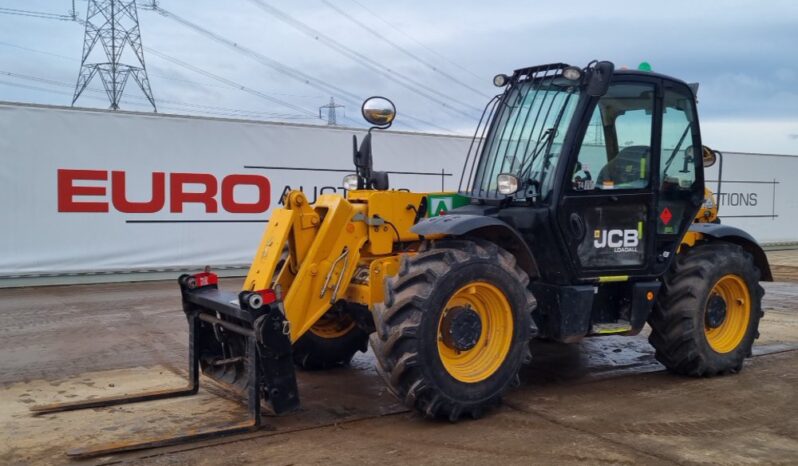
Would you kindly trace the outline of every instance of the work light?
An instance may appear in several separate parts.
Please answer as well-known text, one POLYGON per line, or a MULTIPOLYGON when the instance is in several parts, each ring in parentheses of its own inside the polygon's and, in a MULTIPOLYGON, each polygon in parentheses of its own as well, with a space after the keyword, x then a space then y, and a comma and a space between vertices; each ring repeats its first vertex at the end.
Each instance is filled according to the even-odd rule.
POLYGON ((511 195, 515 193, 518 189, 518 180, 516 176, 511 174, 499 174, 497 178, 497 184, 499 193, 505 195, 511 195))
POLYGON ((510 78, 506 75, 502 74, 497 74, 493 79, 493 84, 498 87, 503 87, 509 82, 510 78))
POLYGON ((573 81, 577 81, 581 79, 582 75, 582 71, 578 68, 573 66, 569 66, 564 69, 562 75, 567 79, 573 81))
POLYGON ((348 191, 357 190, 358 188, 358 176, 355 174, 349 174, 344 177, 342 183, 342 187, 348 191))

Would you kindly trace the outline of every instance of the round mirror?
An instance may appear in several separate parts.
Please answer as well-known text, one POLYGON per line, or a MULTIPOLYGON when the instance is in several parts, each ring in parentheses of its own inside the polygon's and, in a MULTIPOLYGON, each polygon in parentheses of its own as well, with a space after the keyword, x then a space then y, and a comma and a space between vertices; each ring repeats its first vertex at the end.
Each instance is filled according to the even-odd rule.
POLYGON ((393 103, 389 99, 382 97, 376 96, 366 99, 364 102, 361 109, 364 119, 373 125, 380 127, 386 127, 391 125, 396 115, 396 109, 393 103))
POLYGON ((714 151, 705 146, 703 148, 703 163, 704 167, 710 167, 714 165, 717 160, 717 156, 714 151))

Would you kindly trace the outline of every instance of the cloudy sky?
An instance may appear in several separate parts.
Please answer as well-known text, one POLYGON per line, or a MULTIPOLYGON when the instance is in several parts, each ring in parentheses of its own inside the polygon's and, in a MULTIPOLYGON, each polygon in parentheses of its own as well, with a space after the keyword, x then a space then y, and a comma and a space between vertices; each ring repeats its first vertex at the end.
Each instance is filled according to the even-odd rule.
MULTIPOLYGON (((359 99, 377 94, 391 97, 399 109, 397 129, 464 133, 472 132, 484 104, 495 91, 490 82, 493 75, 529 65, 561 61, 581 66, 593 59, 606 59, 632 68, 647 60, 654 70, 700 84, 699 109, 706 144, 722 150, 798 154, 798 1, 693 1, 644 2, 572 0, 568 2, 504 1, 266 0, 159 0, 160 11, 139 10, 147 66, 159 111, 318 123, 319 107, 333 98, 346 108, 339 109, 339 124, 360 125, 359 99)), ((84 31, 79 23, 26 16, 0 14, 0 100, 69 105, 78 71, 84 31)), ((9 9, 65 14, 71 9, 71 0, 0 0, 0 13, 9 9)), ((107 108, 100 80, 94 81, 78 102, 79 106, 107 108)), ((131 80, 122 109, 148 111, 147 102, 131 80)), ((87 1, 76 0, 78 14, 85 18, 87 1)))

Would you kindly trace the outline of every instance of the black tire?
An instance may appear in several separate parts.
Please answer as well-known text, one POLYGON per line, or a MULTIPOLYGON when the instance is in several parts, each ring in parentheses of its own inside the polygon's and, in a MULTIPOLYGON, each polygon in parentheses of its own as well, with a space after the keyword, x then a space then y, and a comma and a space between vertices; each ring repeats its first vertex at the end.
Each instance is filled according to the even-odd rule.
POLYGON ((306 332, 293 346, 293 353, 294 363, 305 370, 324 370, 348 365, 357 351, 366 352, 368 345, 368 333, 352 322, 353 326, 343 335, 332 337, 314 333, 313 329, 306 332))
POLYGON ((518 384, 518 373, 521 366, 531 360, 528 343, 534 331, 531 315, 535 301, 527 287, 530 278, 516 264, 514 256, 490 242, 479 240, 438 240, 434 245, 417 254, 403 257, 397 276, 386 279, 386 303, 375 306, 374 317, 376 332, 371 335, 370 342, 378 362, 377 369, 392 392, 407 406, 418 411, 427 417, 443 417, 453 421, 466 415, 476 418, 482 415, 485 409, 498 404, 503 393, 513 384, 518 384), (438 350, 439 324, 444 307, 455 292, 468 284, 476 281, 485 282, 500 290, 512 310, 513 329, 508 350, 501 365, 484 380, 468 383, 455 379, 445 368, 438 350))
POLYGON ((764 314, 761 308, 761 301, 765 291, 759 284, 760 272, 755 265, 752 256, 739 246, 729 243, 718 242, 714 243, 700 243, 677 256, 664 278, 661 290, 648 321, 652 329, 649 341, 655 349, 655 358, 671 372, 691 376, 709 376, 738 372, 742 369, 744 359, 750 356, 754 340, 759 337, 758 328, 760 319, 764 314), (721 353, 714 350, 707 339, 705 327, 707 307, 713 287, 723 277, 730 274, 737 276, 744 282, 750 296, 749 316, 744 335, 733 350, 721 353))
MULTIPOLYGON (((346 334, 332 338, 313 333, 313 329, 306 332, 293 346, 293 359, 295 364, 305 370, 324 370, 348 365, 357 351, 366 352, 368 344, 368 334, 355 324, 346 334)), ((344 302, 333 307, 325 317, 329 319, 346 319, 351 318, 344 302)), ((288 257, 289 249, 285 247, 276 268, 279 273, 288 257)))

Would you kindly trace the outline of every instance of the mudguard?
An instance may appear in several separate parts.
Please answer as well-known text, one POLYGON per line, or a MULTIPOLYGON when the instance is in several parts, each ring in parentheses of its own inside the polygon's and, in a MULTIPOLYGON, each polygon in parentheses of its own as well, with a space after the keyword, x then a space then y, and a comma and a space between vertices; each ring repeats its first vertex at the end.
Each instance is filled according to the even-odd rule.
POLYGON ((459 214, 448 214, 441 216, 423 219, 411 228, 412 232, 422 236, 443 234, 449 236, 471 236, 486 239, 495 243, 515 255, 520 267, 529 274, 530 280, 540 277, 538 266, 530 248, 518 231, 498 218, 481 215, 459 214))
POLYGON ((741 246, 753 256, 755 264, 760 271, 761 275, 760 281, 773 281, 772 274, 767 257, 764 251, 755 239, 748 233, 738 228, 729 225, 709 223, 693 223, 689 230, 714 239, 730 242, 741 246))

